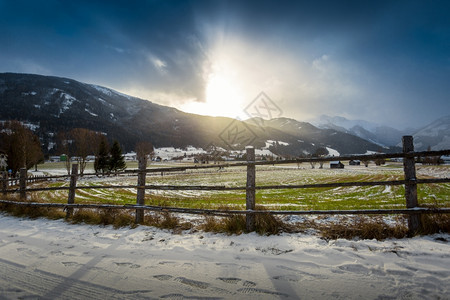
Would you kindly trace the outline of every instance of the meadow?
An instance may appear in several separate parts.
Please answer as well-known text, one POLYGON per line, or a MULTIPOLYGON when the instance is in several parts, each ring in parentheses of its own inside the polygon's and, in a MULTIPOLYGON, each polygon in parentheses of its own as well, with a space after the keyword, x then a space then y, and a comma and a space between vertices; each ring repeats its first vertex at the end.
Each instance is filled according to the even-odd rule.
MULTIPOLYGON (((385 185, 368 187, 353 187, 289 189, 257 190, 256 204, 271 210, 336 210, 359 209, 386 209, 405 208, 404 186, 400 185, 394 186, 385 185)), ((308 164, 292 165, 256 166, 256 186, 269 185, 292 185, 324 183, 403 180, 402 164, 397 163, 389 163, 383 166, 368 165, 370 167, 346 165, 344 169, 331 169, 325 164, 323 169, 313 168, 308 164)), ((145 204, 149 205, 209 209, 245 209, 245 190, 218 191, 146 190, 145 204)), ((195 185, 210 186, 243 187, 246 183, 246 167, 235 167, 235 168, 190 170, 183 172, 167 173, 161 174, 160 172, 147 174, 146 185, 175 185, 184 186, 195 185)), ((103 203, 124 205, 136 203, 136 188, 105 189, 79 189, 76 193, 75 203, 103 203)), ((450 182, 439 184, 418 184, 418 195, 419 205, 450 207, 450 182)), ((111 176, 102 177, 90 176, 81 177, 76 186, 115 185, 137 185, 137 176, 111 176)), ((427 166, 417 165, 417 178, 450 178, 450 166, 427 166)), ((35 192, 33 197, 42 201, 63 203, 67 201, 67 190, 55 191, 35 192)), ((50 163, 39 166, 44 172, 53 174, 64 171, 62 164, 50 163)), ((32 186, 53 187, 69 186, 69 180, 46 183, 37 183, 32 186)), ((165 164, 149 165, 149 169, 180 165, 169 163, 165 164)), ((134 169, 136 164, 132 162, 127 167, 134 169)), ((92 171, 89 164, 86 172, 92 171)))

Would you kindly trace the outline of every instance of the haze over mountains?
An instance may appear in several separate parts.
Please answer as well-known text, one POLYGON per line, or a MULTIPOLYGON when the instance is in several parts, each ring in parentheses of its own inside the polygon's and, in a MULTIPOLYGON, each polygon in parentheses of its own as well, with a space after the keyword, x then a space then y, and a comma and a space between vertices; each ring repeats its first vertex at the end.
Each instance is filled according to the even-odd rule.
POLYGON ((384 147, 384 146, 397 145, 403 135, 412 135, 416 129, 399 130, 389 126, 374 123, 362 120, 351 120, 338 116, 321 115, 321 116, 311 121, 311 123, 320 128, 334 129, 338 131, 345 132, 355 135, 384 147))
MULTIPOLYGON (((39 136, 47 153, 54 153, 55 136, 58 132, 67 131, 73 128, 85 128, 105 133, 110 140, 118 140, 126 151, 132 151, 138 141, 148 141, 157 147, 171 146, 184 147, 191 145, 204 148, 213 145, 229 149, 242 149, 249 144, 259 148, 270 145, 272 151, 279 154, 296 156, 312 154, 318 147, 325 147, 336 150, 341 154, 358 154, 373 151, 393 152, 401 150, 396 146, 400 141, 403 133, 392 128, 380 126, 373 128, 364 123, 347 128, 345 119, 329 118, 317 127, 309 123, 286 118, 278 118, 270 120, 263 120, 255 118, 243 121, 222 117, 212 117, 186 113, 171 107, 159 105, 149 101, 126 95, 105 87, 83 83, 67 78, 26 74, 0 73, 0 120, 18 120, 29 125, 39 136)), ((418 132, 418 143, 425 148, 430 146, 434 149, 448 148, 450 117, 440 119, 418 132)))
POLYGON ((395 145, 401 147, 401 137, 405 135, 413 135, 415 148, 418 151, 423 151, 429 148, 435 150, 450 149, 450 115, 440 118, 425 126, 417 129, 409 128, 401 130, 388 126, 362 120, 351 120, 338 116, 332 116, 323 115, 309 122, 320 128, 334 129, 341 132, 349 133, 355 135, 379 145, 383 147, 395 145))

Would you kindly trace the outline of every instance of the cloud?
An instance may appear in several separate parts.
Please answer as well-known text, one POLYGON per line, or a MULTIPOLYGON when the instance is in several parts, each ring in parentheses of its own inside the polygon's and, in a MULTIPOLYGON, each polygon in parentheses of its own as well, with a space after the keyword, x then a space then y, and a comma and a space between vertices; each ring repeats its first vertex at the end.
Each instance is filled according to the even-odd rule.
POLYGON ((243 92, 240 110, 260 92, 264 91, 278 102, 287 116, 299 119, 316 114, 341 114, 350 117, 393 120, 398 124, 415 123, 397 113, 402 109, 412 120, 423 119, 429 120, 449 109, 450 45, 450 23, 447 15, 450 5, 447 1, 434 1, 430 3, 419 1, 281 1, 141 1, 91 1, 61 2, 56 0, 40 1, 0 1, 0 71, 30 72, 63 76, 104 85, 123 91, 132 91, 138 96, 169 105, 180 107, 187 102, 205 102, 208 83, 219 65, 237 89, 243 92))

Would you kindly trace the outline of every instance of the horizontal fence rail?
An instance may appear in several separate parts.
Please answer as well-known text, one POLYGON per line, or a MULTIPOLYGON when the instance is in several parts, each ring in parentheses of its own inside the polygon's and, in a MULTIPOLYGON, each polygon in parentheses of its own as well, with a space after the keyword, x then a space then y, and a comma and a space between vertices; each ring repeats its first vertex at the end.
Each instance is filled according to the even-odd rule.
POLYGON ((124 205, 102 204, 76 204, 54 203, 24 202, 20 202, 7 200, 0 200, 0 203, 5 204, 17 205, 35 207, 54 207, 67 209, 68 208, 80 208, 103 209, 140 209, 152 211, 171 212, 194 214, 207 215, 228 216, 234 214, 261 214, 284 215, 308 215, 312 214, 329 215, 340 215, 363 214, 371 215, 372 214, 406 214, 429 213, 438 213, 436 214, 450 213, 450 208, 423 208, 419 207, 411 209, 378 209, 356 210, 309 210, 305 211, 261 210, 254 210, 250 211, 246 210, 225 210, 203 209, 196 209, 172 207, 141 205, 134 205, 128 204, 124 205))
MULTIPOLYGON (((410 183, 422 184, 439 183, 443 183, 450 182, 450 178, 437 178, 435 179, 427 179, 405 180, 383 181, 359 182, 340 182, 332 183, 314 184, 292 185, 281 185, 259 186, 255 186, 255 190, 282 189, 294 189, 317 188, 329 188, 355 186, 372 186, 395 185, 404 185, 410 183)), ((91 186, 76 186, 75 190, 104 189, 111 189, 144 188, 147 190, 179 190, 202 191, 228 191, 245 190, 248 188, 246 187, 207 186, 209 185, 200 186, 160 185, 146 185, 142 186, 132 185, 95 185, 91 186)), ((25 189, 28 192, 47 191, 70 190, 72 187, 66 186, 64 187, 30 188, 25 189)), ((19 191, 19 189, 6 190, 6 193, 15 193, 19 191)))
POLYGON ((333 157, 300 158, 280 161, 255 161, 254 148, 247 147, 247 162, 189 166, 165 168, 146 168, 147 163, 145 159, 139 160, 139 169, 127 170, 113 175, 138 176, 138 185, 93 185, 85 186, 77 184, 77 177, 89 178, 89 176, 100 176, 96 173, 78 174, 78 164, 72 165, 71 175, 62 175, 34 178, 27 178, 25 169, 21 169, 20 178, 3 178, 2 191, 4 196, 10 193, 20 193, 20 197, 23 202, 0 200, 0 203, 31 206, 61 207, 67 210, 68 216, 72 214, 74 208, 95 208, 128 209, 136 210, 136 223, 143 223, 143 210, 164 211, 195 214, 205 214, 223 216, 234 214, 247 214, 247 229, 251 232, 254 228, 254 215, 262 213, 278 215, 347 214, 405 214, 409 216, 409 228, 411 233, 417 232, 420 227, 419 215, 423 213, 450 213, 450 208, 422 208, 417 205, 417 184, 444 183, 450 182, 450 178, 417 179, 415 173, 415 158, 435 156, 450 155, 450 150, 413 152, 412 137, 406 135, 403 139, 403 153, 360 155, 352 155, 333 157), (262 211, 255 210, 255 194, 256 190, 283 189, 332 188, 337 187, 360 186, 380 186, 383 185, 405 185, 406 209, 345 210, 270 211, 266 210, 262 211), (262 165, 276 165, 309 162, 341 161, 354 160, 365 161, 389 158, 402 158, 404 167, 405 179, 401 180, 361 182, 342 182, 290 185, 278 185, 256 186, 255 182, 256 172, 255 166, 262 165), (235 191, 239 190, 246 191, 246 210, 227 210, 193 209, 157 206, 148 206, 144 204, 145 190, 178 190, 205 191, 235 191), (247 182, 246 186, 231 187, 222 185, 193 185, 189 186, 171 185, 146 185, 146 174, 161 173, 185 172, 189 170, 216 169, 231 168, 233 167, 247 167, 247 182), (136 205, 117 205, 75 204, 76 190, 103 189, 131 189, 137 189, 137 198, 136 205), (38 203, 26 202, 26 193, 42 191, 57 191, 59 190, 68 190, 68 203, 38 203), (70 179, 70 186, 33 188, 26 188, 26 182, 33 182, 33 180, 47 180, 70 179), (9 183, 17 183, 18 188, 8 189, 9 183))

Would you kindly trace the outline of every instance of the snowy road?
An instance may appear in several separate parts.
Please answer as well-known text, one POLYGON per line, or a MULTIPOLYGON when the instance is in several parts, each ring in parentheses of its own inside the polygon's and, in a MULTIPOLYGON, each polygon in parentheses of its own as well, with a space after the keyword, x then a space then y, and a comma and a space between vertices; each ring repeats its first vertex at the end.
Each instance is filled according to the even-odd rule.
POLYGON ((312 236, 299 234, 264 237, 253 234, 237 236, 229 236, 199 233, 176 235, 155 228, 143 227, 115 230, 109 227, 67 224, 61 221, 23 219, 0 215, 0 299, 34 298, 61 299, 262 299, 397 299, 449 299, 450 273, 450 235, 439 235, 402 240, 376 241, 354 241, 340 240, 327 242, 312 236))

